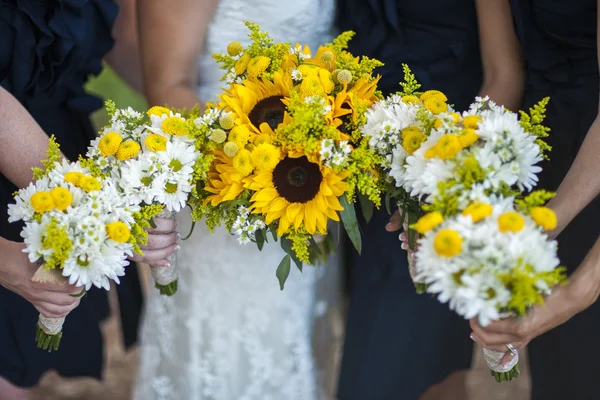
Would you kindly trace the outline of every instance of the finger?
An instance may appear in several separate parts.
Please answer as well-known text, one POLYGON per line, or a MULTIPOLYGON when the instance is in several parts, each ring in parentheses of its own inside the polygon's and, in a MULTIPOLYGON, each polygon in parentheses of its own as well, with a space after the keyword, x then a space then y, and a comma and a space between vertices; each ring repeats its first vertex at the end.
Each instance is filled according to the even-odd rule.
POLYGON ((401 241, 406 242, 408 241, 408 233, 405 231, 404 231, 400 233, 399 238, 401 241))
MULTIPOLYGON (((63 293, 46 291, 38 294, 37 297, 38 301, 51 304, 58 306, 70 306, 78 301, 78 299, 74 297, 67 293, 63 293)), ((80 294, 81 289, 76 292, 80 294)))
POLYGON ((148 243, 140 248, 145 252, 148 250, 158 250, 166 248, 176 244, 180 235, 176 232, 170 232, 172 233, 160 234, 148 234, 148 243))
MULTIPOLYGON (((501 347, 507 344, 520 341, 521 339, 511 334, 490 332, 483 328, 477 323, 471 322, 471 327, 473 330, 472 336, 474 336, 474 340, 479 344, 491 349, 490 345, 491 346, 499 346, 501 347)), ((499 350, 504 351, 505 349, 499 350)))
POLYGON ((138 261, 143 262, 150 263, 155 264, 153 263, 161 260, 166 259, 172 254, 173 254, 179 250, 179 245, 175 244, 166 248, 157 250, 144 250, 142 255, 138 261))
POLYGON ((167 258, 155 261, 151 261, 153 262, 151 264, 154 266, 163 267, 167 267, 171 265, 171 263, 167 258))
POLYGON ((175 231, 177 227, 177 220, 170 218, 155 218, 154 221, 156 228, 148 228, 147 231, 151 233, 169 233, 175 231))
POLYGON ((407 243, 403 242, 401 244, 401 249, 407 251, 409 250, 409 247, 407 243))
POLYGON ((46 291, 53 292, 71 294, 77 294, 81 292, 81 288, 71 284, 67 282, 63 284, 47 283, 36 282, 32 282, 32 288, 37 291, 44 292, 46 291))
POLYGON ((522 322, 515 318, 508 318, 496 321, 495 321, 486 326, 486 331, 497 333, 505 333, 517 336, 519 336, 519 333, 522 327, 522 322))
POLYGON ((70 307, 61 306, 57 306, 53 304, 42 302, 40 302, 34 305, 37 310, 44 316, 47 318, 61 318, 66 317, 71 310, 70 307))
POLYGON ((394 232, 399 231, 402 225, 401 217, 399 211, 396 211, 391 217, 389 222, 386 226, 386 230, 389 232, 394 232))

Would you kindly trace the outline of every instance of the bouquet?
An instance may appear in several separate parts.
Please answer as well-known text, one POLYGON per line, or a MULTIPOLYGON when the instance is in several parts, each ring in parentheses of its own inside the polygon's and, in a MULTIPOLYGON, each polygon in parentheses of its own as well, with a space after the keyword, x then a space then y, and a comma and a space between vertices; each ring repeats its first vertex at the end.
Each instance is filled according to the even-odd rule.
MULTIPOLYGON (((104 128, 97 139, 91 142, 87 155, 101 175, 112 180, 121 195, 128 204, 141 206, 141 211, 150 225, 155 228, 153 219, 156 215, 165 218, 175 218, 175 213, 186 206, 200 158, 190 135, 193 123, 180 115, 164 107, 152 107, 147 111, 146 116, 131 109, 116 109, 114 103, 107 101, 107 110, 111 118, 110 125, 104 128)), ((176 292, 178 279, 174 255, 169 258, 171 264, 167 266, 150 266, 157 287, 162 294, 170 296, 176 292)))
MULTIPOLYGON (((62 284, 69 283, 83 288, 81 295, 93 286, 110 290, 109 280, 119 283, 119 277, 124 275, 128 259, 139 240, 144 240, 144 231, 140 224, 141 216, 138 208, 125 202, 112 182, 96 175, 81 162, 70 163, 65 160, 59 161, 61 157, 58 145, 51 139, 47 160, 43 161, 46 169, 34 169, 35 182, 15 194, 16 203, 8 206, 9 222, 23 221, 25 225, 21 233, 30 261, 41 265, 32 279, 39 282, 62 284)), ((38 318, 36 339, 39 348, 50 351, 58 350, 62 335, 62 328, 65 318, 47 318, 41 313, 38 318)))
POLYGON ((205 156, 208 172, 192 190, 193 219, 206 218, 209 229, 224 224, 232 234, 238 235, 240 243, 255 242, 261 250, 270 233, 275 241, 279 240, 286 254, 276 271, 282 290, 289 272, 292 259, 301 270, 303 263, 309 263, 321 252, 312 235, 326 235, 328 222, 341 220, 356 248, 360 251, 361 243, 354 206, 356 198, 379 205, 381 190, 378 172, 382 157, 370 148, 358 129, 363 122, 365 110, 378 98, 376 87, 379 78, 371 76, 373 69, 382 64, 375 60, 355 57, 345 49, 353 33, 347 31, 313 54, 308 47, 275 42, 255 24, 247 22, 251 44, 245 48, 238 42, 229 43, 227 53, 214 56, 226 72, 224 78, 229 86, 219 97, 217 104, 209 105, 208 110, 196 119, 196 146, 205 156))
MULTIPOLYGON (((488 201, 471 203, 459 214, 445 218, 436 210, 424 216, 417 222, 418 230, 423 233, 416 256, 417 278, 429 285, 427 291, 437 296, 440 302, 449 304, 451 309, 468 319, 477 317, 481 325, 485 326, 491 321, 510 316, 524 316, 530 308, 543 303, 544 296, 550 294, 551 288, 565 280, 565 269, 559 266, 557 255, 557 242, 549 240, 543 231, 553 229, 556 225, 556 217, 552 211, 542 205, 552 195, 540 190, 515 203, 513 198, 493 198, 488 201)), ((484 349, 484 356, 498 382, 509 381, 519 376, 518 356, 514 357, 510 365, 505 367, 499 364, 504 354, 484 349)))

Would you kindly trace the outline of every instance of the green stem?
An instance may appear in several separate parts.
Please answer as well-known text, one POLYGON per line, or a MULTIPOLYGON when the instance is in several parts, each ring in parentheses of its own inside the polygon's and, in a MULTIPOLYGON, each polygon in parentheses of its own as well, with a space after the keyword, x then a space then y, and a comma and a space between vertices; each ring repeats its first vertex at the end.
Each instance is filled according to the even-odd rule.
POLYGON ((36 337, 37 347, 50 353, 59 349, 60 342, 62 337, 62 331, 54 335, 50 335, 44 332, 40 326, 36 324, 36 337))
POLYGON ((159 285, 157 282, 155 285, 156 288, 159 289, 161 295, 171 296, 175 294, 177 292, 178 288, 178 279, 177 279, 172 282, 166 285, 159 285))
POLYGON ((425 283, 418 282, 414 282, 414 284, 417 294, 422 294, 426 293, 428 285, 425 283))
POLYGON ((502 373, 496 372, 492 370, 490 371, 492 376, 493 376, 498 383, 509 382, 519 378, 520 374, 520 370, 517 363, 512 369, 507 372, 502 373))

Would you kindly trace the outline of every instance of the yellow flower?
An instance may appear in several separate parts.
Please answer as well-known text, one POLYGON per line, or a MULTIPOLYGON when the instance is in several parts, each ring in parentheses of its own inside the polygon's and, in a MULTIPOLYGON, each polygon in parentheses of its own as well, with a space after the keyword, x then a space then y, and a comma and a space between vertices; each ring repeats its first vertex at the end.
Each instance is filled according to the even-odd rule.
POLYGON ((233 158, 233 166, 241 175, 245 177, 252 173, 253 167, 251 157, 251 151, 242 148, 233 158))
POLYGON ((264 56, 258 56, 251 59, 248 64, 247 68, 248 76, 251 78, 256 79, 267 70, 271 62, 271 58, 264 56))
POLYGON ((445 257, 450 258, 455 256, 461 253, 462 249, 462 239, 459 234, 455 231, 450 229, 444 229, 439 231, 436 235, 434 239, 434 248, 437 254, 445 257))
POLYGON ((160 106, 154 106, 147 111, 147 115, 149 116, 153 115, 158 117, 162 117, 164 115, 170 115, 170 111, 168 108, 160 106))
POLYGON ((269 170, 273 170, 280 161, 280 149, 268 143, 263 143, 257 145, 252 151, 251 158, 252 156, 252 162, 254 166, 258 171, 269 170))
POLYGON ((236 74, 239 75, 243 74, 246 70, 248 66, 251 57, 244 53, 236 63, 234 67, 235 71, 236 74))
POLYGON ((443 122, 440 118, 436 118, 434 122, 434 129, 438 129, 442 127, 443 123, 443 122))
POLYGON ((124 161, 136 156, 140 150, 140 145, 136 142, 132 140, 129 140, 122 143, 121 144, 116 154, 117 159, 124 161))
POLYGON ((109 238, 114 241, 118 243, 124 243, 128 241, 131 235, 130 229, 128 228, 126 224, 120 221, 115 221, 117 222, 110 223, 106 225, 106 232, 109 238))
POLYGON ((405 95, 407 96, 403 96, 401 100, 405 103, 408 104, 418 104, 420 101, 418 97, 413 95, 405 95))
POLYGON ((112 155, 116 153, 122 141, 122 137, 116 132, 109 132, 100 139, 98 143, 98 147, 102 156, 106 157, 112 155))
POLYGON ((487 217, 491 215, 493 210, 492 206, 486 203, 474 202, 467 207, 463 210, 462 214, 466 216, 471 216, 473 222, 478 222, 487 217))
POLYGON ((467 148, 473 144, 479 139, 479 135, 476 134, 474 129, 470 128, 465 128, 458 137, 460 143, 463 148, 467 148))
POLYGON ((243 48, 240 42, 235 41, 230 43, 229 43, 227 47, 227 53, 231 56, 237 56, 241 51, 242 53, 243 48))
POLYGON ((420 100, 424 102, 429 99, 433 97, 438 97, 439 99, 443 99, 442 102, 447 102, 448 100, 446 96, 441 91, 435 90, 429 90, 420 95, 420 100))
POLYGON ((455 124, 459 122, 461 118, 462 118, 460 114, 456 112, 452 112, 450 115, 453 117, 454 121, 455 124))
POLYGON ((36 213, 41 214, 50 211, 54 208, 54 201, 50 193, 45 191, 39 191, 31 196, 30 201, 32 207, 36 213))
POLYGON ((402 146, 409 154, 413 154, 421 145, 425 139, 425 135, 419 128, 412 126, 402 129, 402 146))
POLYGON ((207 184, 205 190, 212 194, 205 199, 205 204, 209 203, 214 207, 226 201, 235 200, 244 190, 243 182, 244 177, 233 165, 233 159, 222 152, 216 150, 215 155, 215 160, 208 172, 207 184))
POLYGON ((83 173, 75 171, 71 171, 73 172, 67 172, 64 176, 65 181, 72 184, 77 187, 80 184, 81 178, 85 176, 83 173))
POLYGON ((314 57, 307 59, 306 63, 317 65, 329 71, 335 70, 335 68, 337 57, 336 51, 332 47, 326 46, 321 46, 318 50, 314 57))
POLYGON ((552 230, 556 228, 557 224, 557 219, 556 215, 552 209, 545 207, 535 207, 530 210, 530 215, 537 225, 541 227, 545 230, 552 230))
POLYGON ((270 134, 266 133, 262 133, 255 137, 253 144, 258 145, 265 143, 269 143, 269 145, 272 141, 272 138, 270 134))
POLYGON ((222 129, 215 129, 210 132, 209 137, 211 140, 218 144, 222 143, 227 139, 227 135, 225 131, 222 129))
POLYGON ((343 85, 348 84, 352 82, 353 76, 351 72, 347 70, 344 69, 339 71, 336 75, 336 78, 339 83, 343 85))
POLYGON ((437 153, 437 150, 435 145, 425 151, 424 156, 426 159, 430 159, 436 157, 437 153))
POLYGON ((523 218, 519 213, 515 212, 506 212, 499 216, 498 221, 499 230, 502 232, 518 232, 522 230, 525 224, 525 220, 523 218))
POLYGON ((325 90, 321 82, 319 76, 310 75, 305 77, 302 81, 300 85, 300 89, 302 96, 306 97, 316 95, 321 95, 325 94, 325 90))
POLYGON ((427 214, 423 216, 418 220, 414 226, 414 228, 418 233, 423 234, 433 229, 444 221, 442 214, 436 211, 427 214))
POLYGON ((320 68, 318 66, 310 64, 301 64, 297 69, 301 74, 303 77, 312 76, 318 76, 320 68))
POLYGON ((319 69, 319 77, 325 93, 329 94, 333 91, 335 87, 335 83, 333 81, 331 73, 325 69, 319 69))
POLYGON ((161 128, 166 134, 178 136, 182 136, 187 135, 189 131, 186 122, 182 118, 173 116, 174 117, 169 117, 164 120, 161 125, 161 128))
POLYGON ((248 125, 244 124, 245 125, 240 125, 236 126, 231 130, 229 134, 228 141, 236 143, 240 147, 244 147, 249 141, 251 137, 252 133, 248 125))
POLYGON ((471 115, 473 116, 468 116, 464 118, 462 122, 463 124, 466 128, 477 129, 478 125, 482 118, 481 117, 476 115, 471 115))
POLYGON ((219 124, 223 129, 228 130, 232 129, 234 125, 234 120, 230 113, 224 113, 220 115, 219 120, 219 124))
POLYGON ((223 150, 227 156, 232 157, 233 157, 237 154, 239 150, 239 146, 234 142, 227 142, 224 146, 223 150))
POLYGON ((438 141, 435 146, 435 155, 441 159, 444 160, 452 159, 456 154, 462 150, 462 147, 459 140, 457 136, 452 134, 448 134, 441 137, 438 141))
POLYGON ((155 152, 164 151, 166 150, 167 144, 167 139, 164 137, 160 135, 156 134, 152 134, 148 136, 147 136, 145 140, 145 144, 148 149, 155 152))
POLYGON ((78 187, 79 187, 83 190, 88 193, 94 191, 100 190, 101 188, 100 182, 95 178, 91 176, 86 176, 84 175, 81 179, 78 187))
POLYGON ((446 102, 447 100, 445 96, 442 94, 440 95, 436 95, 428 97, 427 99, 423 101, 425 108, 435 115, 439 114, 448 110, 448 106, 446 102))
POLYGON ((58 187, 51 190, 50 194, 53 200, 55 206, 58 210, 63 211, 67 209, 72 203, 72 196, 69 190, 62 187, 58 187))

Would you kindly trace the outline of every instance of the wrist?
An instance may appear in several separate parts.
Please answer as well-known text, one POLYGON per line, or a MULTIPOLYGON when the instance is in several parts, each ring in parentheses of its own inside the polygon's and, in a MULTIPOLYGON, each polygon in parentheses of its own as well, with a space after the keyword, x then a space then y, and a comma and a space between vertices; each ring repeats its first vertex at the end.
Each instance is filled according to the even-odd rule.
POLYGON ((585 276, 585 274, 579 274, 575 273, 569 280, 565 288, 567 291, 567 295, 569 306, 573 311, 573 315, 583 311, 596 302, 600 293, 600 286, 598 282, 585 276))

